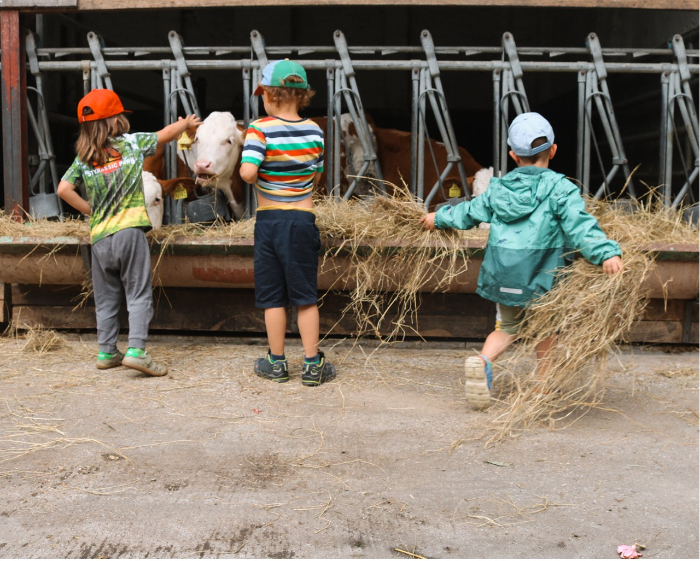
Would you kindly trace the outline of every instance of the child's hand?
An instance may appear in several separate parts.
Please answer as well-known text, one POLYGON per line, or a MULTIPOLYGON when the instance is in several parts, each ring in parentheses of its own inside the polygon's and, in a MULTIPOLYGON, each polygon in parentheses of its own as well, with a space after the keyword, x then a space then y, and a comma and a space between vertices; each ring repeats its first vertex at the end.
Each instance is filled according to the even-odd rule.
POLYGON ((603 271, 609 275, 613 275, 617 273, 623 269, 623 264, 621 259, 619 256, 615 256, 606 260, 602 263, 603 271))
POLYGON ((178 121, 186 121, 186 131, 190 137, 194 136, 197 127, 199 127, 202 123, 201 119, 197 115, 193 114, 185 117, 179 117, 178 121))
POLYGON ((435 212, 425 214, 421 217, 420 222, 425 229, 432 231, 436 229, 435 224, 435 212))

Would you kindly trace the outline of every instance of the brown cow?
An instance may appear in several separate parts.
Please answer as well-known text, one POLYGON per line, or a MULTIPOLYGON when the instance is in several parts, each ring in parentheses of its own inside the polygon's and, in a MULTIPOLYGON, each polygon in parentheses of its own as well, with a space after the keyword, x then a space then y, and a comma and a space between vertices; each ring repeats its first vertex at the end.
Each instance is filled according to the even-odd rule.
MULTIPOLYGON (((411 165, 411 132, 376 127, 371 117, 367 115, 372 140, 382 172, 384 181, 400 186, 410 181, 411 165)), ((341 145, 341 172, 340 187, 342 193, 347 189, 349 182, 347 178, 350 168, 348 161, 352 162, 352 168, 357 172, 363 163, 364 157, 360 141, 354 125, 347 114, 342 114, 341 119, 343 141, 341 145)), ((464 196, 465 190, 455 164, 443 183, 444 188, 438 190, 431 202, 431 208, 449 198, 464 196)), ((426 145, 424 159, 424 187, 426 196, 438 179, 438 172, 434 166, 430 148, 426 145)), ((460 156, 464 166, 468 183, 466 187, 471 194, 471 185, 474 174, 483 167, 463 148, 459 147, 460 156)), ((447 164, 447 153, 444 143, 429 139, 439 169, 443 170, 447 164)), ((311 118, 326 132, 327 117, 311 118)), ((359 195, 367 193, 368 181, 359 184, 355 192, 359 195)), ((364 175, 368 177, 376 177, 375 167, 371 166, 364 175)), ((327 181, 325 171, 320 183, 323 187, 327 181)), ((326 139, 327 145, 330 140, 326 139)))

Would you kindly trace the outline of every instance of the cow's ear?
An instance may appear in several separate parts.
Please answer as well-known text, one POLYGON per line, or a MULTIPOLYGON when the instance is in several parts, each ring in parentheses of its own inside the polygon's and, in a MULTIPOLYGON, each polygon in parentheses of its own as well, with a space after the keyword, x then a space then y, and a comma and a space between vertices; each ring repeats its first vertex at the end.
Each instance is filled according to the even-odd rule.
POLYGON ((242 132, 237 125, 234 129, 234 135, 235 143, 241 145, 243 145, 244 141, 244 137, 242 132))

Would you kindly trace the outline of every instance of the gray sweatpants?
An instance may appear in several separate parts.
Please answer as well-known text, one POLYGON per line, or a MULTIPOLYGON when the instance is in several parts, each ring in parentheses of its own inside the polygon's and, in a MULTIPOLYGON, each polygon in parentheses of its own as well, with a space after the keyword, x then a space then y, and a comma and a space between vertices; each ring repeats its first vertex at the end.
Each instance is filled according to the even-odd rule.
POLYGON ((153 307, 151 265, 149 246, 144 232, 137 228, 129 228, 119 231, 98 241, 92 245, 92 274, 97 326, 97 338, 100 351, 111 353, 117 352, 117 344, 120 327, 119 318, 123 287, 126 298, 129 321, 129 347, 145 348, 149 325, 153 315, 153 307))

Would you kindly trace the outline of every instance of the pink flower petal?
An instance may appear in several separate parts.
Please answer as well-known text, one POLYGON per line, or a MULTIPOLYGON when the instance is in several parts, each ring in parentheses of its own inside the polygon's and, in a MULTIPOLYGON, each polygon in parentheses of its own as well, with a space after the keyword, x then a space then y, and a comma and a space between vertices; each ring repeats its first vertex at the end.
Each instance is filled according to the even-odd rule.
POLYGON ((617 549, 618 556, 623 559, 636 559, 642 557, 642 554, 638 552, 635 545, 631 546, 627 545, 620 545, 617 549))

